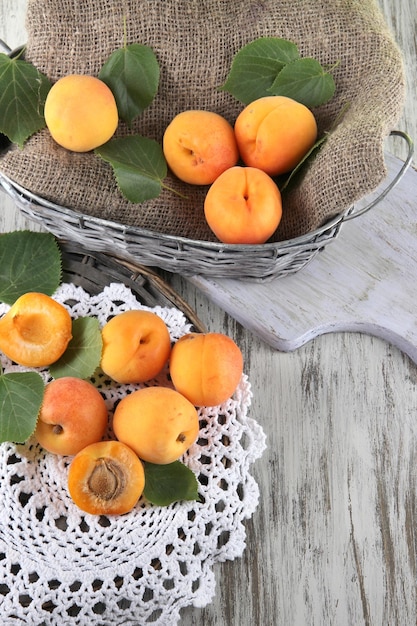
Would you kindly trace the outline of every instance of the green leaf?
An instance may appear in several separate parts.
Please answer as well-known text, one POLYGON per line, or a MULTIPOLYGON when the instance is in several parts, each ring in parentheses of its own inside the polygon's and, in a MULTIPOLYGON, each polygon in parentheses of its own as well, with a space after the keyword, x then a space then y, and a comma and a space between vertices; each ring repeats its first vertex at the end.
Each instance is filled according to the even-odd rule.
POLYGON ((113 168, 120 190, 127 199, 134 203, 139 203, 156 197, 161 193, 162 181, 167 176, 167 167, 161 146, 154 140, 137 135, 115 138, 95 150, 96 154, 106 161, 110 163, 113 168))
POLYGON ((11 305, 20 296, 29 291, 35 291, 51 295, 55 292, 61 281, 61 252, 53 235, 49 233, 40 233, 28 231, 14 231, 9 233, 0 234, 0 300, 11 305))
POLYGON ((18 372, 14 373, 4 374, 0 376, 0 442, 5 442, 24 443, 33 433, 35 429, 39 411, 42 403, 44 391, 44 383, 42 378, 37 372, 18 372))
POLYGON ((244 46, 235 56, 225 84, 220 88, 230 93, 239 101, 248 104, 261 97, 270 95, 269 90, 279 73, 286 65, 299 57, 298 47, 292 42, 284 39, 273 37, 262 37, 244 46))
POLYGON ((85 379, 91 377, 99 365, 101 360, 102 348, 102 338, 100 326, 98 320, 92 317, 82 317, 73 321, 72 328, 72 338, 65 352, 60 359, 50 366, 50 373, 55 378, 60 378, 66 376, 71 376, 85 379))
POLYGON ((321 138, 316 141, 315 143, 296 166, 293 169, 283 183, 279 184, 280 191, 283 192, 287 188, 294 178, 305 164, 317 151, 327 139, 328 135, 324 134, 321 138))
POLYGON ((151 503, 160 506, 166 506, 176 501, 195 500, 198 498, 198 482, 194 473, 180 461, 176 461, 172 463, 164 465, 160 465, 144 462, 145 474, 145 482, 144 497, 151 503))
POLYGON ((135 117, 142 113, 151 103, 157 93, 160 75, 158 62, 154 53, 150 47, 139 44, 132 44, 116 51, 112 54, 103 66, 99 74, 99 78, 108 85, 112 91, 116 101, 120 118, 130 125, 135 117))
POLYGON ((336 88, 334 80, 331 74, 325 71, 319 62, 311 58, 296 59, 283 68, 272 85, 269 90, 270 94, 290 97, 310 108, 316 107, 328 101, 333 95, 336 88))
POLYGON ((12 59, 2 53, 0 57, 0 132, 7 136, 11 141, 22 147, 28 137, 45 126, 44 111, 44 103, 51 84, 47 77, 40 72, 31 64, 17 57, 12 59))

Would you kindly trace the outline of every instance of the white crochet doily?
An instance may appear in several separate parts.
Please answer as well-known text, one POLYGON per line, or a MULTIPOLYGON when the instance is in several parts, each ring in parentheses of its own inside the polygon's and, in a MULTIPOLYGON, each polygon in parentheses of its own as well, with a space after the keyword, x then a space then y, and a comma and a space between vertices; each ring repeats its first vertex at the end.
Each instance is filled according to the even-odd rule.
MULTIPOLYGON (((199 439, 182 459, 198 476, 200 500, 157 507, 142 499, 130 513, 122 516, 95 516, 84 513, 74 505, 67 491, 67 472, 71 458, 47 453, 32 439, 24 445, 0 444, 0 623, 4 626, 64 626, 68 624, 83 626, 147 626, 176 626, 182 608, 191 605, 202 607, 210 602, 215 592, 214 563, 241 556, 245 547, 245 528, 243 522, 253 514, 258 504, 259 489, 250 472, 251 465, 265 450, 265 435, 259 424, 247 416, 252 393, 245 373, 233 398, 218 407, 200 409, 201 429, 199 439)), ((127 309, 144 308, 156 312, 167 324, 173 341, 192 329, 182 312, 174 308, 143 307, 123 284, 113 283, 97 296, 91 296, 82 289, 71 284, 62 284, 53 297, 65 305, 73 317, 96 316, 102 325, 112 315, 127 309)), ((111 384, 99 371, 94 381, 104 396, 111 416, 113 404, 124 395, 128 386, 111 384)), ((1 364, 5 373, 24 370, 2 357, 1 364)), ((171 385, 166 371, 151 384, 171 385)), ((39 370, 47 383, 49 376, 48 370, 39 370)), ((0 315, 9 308, 5 305, 0 305, 0 315)))

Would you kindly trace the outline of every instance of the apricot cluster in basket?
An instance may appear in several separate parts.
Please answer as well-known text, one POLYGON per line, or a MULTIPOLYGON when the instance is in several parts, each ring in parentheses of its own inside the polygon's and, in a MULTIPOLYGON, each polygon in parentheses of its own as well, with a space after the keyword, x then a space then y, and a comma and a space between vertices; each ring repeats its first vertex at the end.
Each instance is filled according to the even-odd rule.
MULTIPOLYGON (((283 96, 266 96, 257 99, 243 109, 235 120, 234 127, 222 116, 212 111, 188 110, 177 114, 165 130, 163 138, 163 152, 167 163, 174 175, 185 183, 210 186, 204 200, 204 216, 211 230, 221 242, 231 244, 262 244, 270 238, 279 225, 282 215, 281 193, 273 177, 292 171, 314 145, 317 137, 317 124, 313 114, 309 108, 293 99, 283 96)), ((44 112, 47 126, 55 141, 69 150, 83 152, 98 148, 112 137, 118 125, 118 111, 116 101, 110 88, 97 77, 70 74, 58 80, 51 88, 46 99, 44 112)))
MULTIPOLYGON (((232 339, 221 333, 188 333, 172 344, 168 328, 162 318, 152 311, 139 309, 116 314, 101 329, 102 342, 101 369, 114 383, 133 385, 114 408, 110 429, 115 438, 108 438, 111 413, 97 387, 89 380, 68 376, 53 379, 46 386, 34 436, 44 449, 52 453, 74 456, 69 467, 68 488, 73 501, 84 511, 94 514, 122 514, 132 509, 142 495, 145 485, 144 461, 155 464, 169 464, 179 459, 197 439, 199 431, 199 418, 197 407, 218 405, 227 400, 235 392, 243 371, 243 359, 241 351, 232 339), (167 366, 174 387, 158 386, 151 381, 167 366)), ((18 298, 0 321, 0 350, 17 364, 29 367, 48 367, 66 351, 71 338, 71 317, 66 308, 51 297, 41 293, 29 292, 18 298)))

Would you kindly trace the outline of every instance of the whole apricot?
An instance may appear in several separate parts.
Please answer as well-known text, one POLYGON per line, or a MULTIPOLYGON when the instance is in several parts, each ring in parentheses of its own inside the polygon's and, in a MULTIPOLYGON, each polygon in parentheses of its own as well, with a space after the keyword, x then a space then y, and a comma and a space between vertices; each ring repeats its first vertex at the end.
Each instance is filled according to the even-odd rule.
POLYGON ((216 179, 207 192, 204 203, 204 212, 206 220, 210 228, 221 242, 233 244, 262 244, 273 234, 281 221, 282 213, 282 207, 281 194, 277 186, 270 176, 258 168, 236 166, 225 171, 216 179))
POLYGON ((291 171, 302 159, 314 144, 317 137, 317 125, 313 113, 304 105, 290 98, 282 96, 266 96, 256 100, 244 108, 235 121, 234 131, 241 158, 246 165, 258 168, 273 176, 291 171))
POLYGON ((65 351, 72 336, 72 322, 70 314, 65 307, 46 294, 35 292, 27 292, 18 298, 7 312, 0 320, 0 350, 8 357, 17 364, 30 367, 41 367, 50 365, 59 359, 65 351))
POLYGON ((208 333, 190 333, 183 336, 174 344, 170 359, 170 374, 174 387, 195 406, 217 406, 232 396, 237 387, 243 372, 243 354, 233 339, 221 333, 210 332, 208 333))
POLYGON ((187 183, 199 185, 211 184, 223 171, 236 164, 239 158, 238 150, 233 128, 225 118, 214 112, 202 110, 186 110, 175 116, 166 129, 163 138, 163 149, 166 160, 171 170, 178 178, 187 183))
POLYGON ((132 448, 142 460, 157 464, 167 464, 179 459, 196 440, 199 432, 199 418, 195 407, 183 396, 172 388, 154 386, 137 390, 123 398, 116 407, 113 418, 113 428, 116 438, 132 448))
POLYGON ((134 452, 129 447, 118 441, 103 441, 88 445, 79 452, 72 460, 68 473, 68 490, 73 501, 81 510, 94 515, 104 515, 123 514, 129 512, 135 506, 143 492, 145 484, 145 476, 143 464, 134 452))
POLYGON ((168 329, 164 321, 154 312, 143 310, 130 310, 118 314, 108 321, 102 328, 102 335, 103 345, 101 361, 101 369, 116 382, 125 384, 146 382, 155 377, 162 369, 168 360, 171 349, 171 342, 168 329))
POLYGON ((55 454, 68 455, 76 454, 87 445, 101 440, 106 430, 108 422, 108 411, 104 400, 98 389, 91 383, 86 380, 74 377, 64 377, 53 380, 46 385, 43 400, 38 418, 35 434, 37 440, 44 449, 55 454))
POLYGON ((61 78, 52 86, 47 95, 44 108, 45 121, 52 137, 58 144, 69 150, 77 152, 86 152, 94 149, 105 143, 113 136, 118 124, 118 112, 116 102, 113 94, 109 87, 102 81, 94 76, 86 75, 70 74, 61 78))

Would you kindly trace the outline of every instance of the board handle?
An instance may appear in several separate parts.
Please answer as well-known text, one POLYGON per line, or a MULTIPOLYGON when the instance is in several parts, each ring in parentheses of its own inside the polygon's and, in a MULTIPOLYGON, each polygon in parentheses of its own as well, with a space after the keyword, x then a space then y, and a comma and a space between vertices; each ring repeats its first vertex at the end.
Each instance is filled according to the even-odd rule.
POLYGON ((375 199, 361 209, 355 211, 354 209, 349 212, 342 218, 342 222, 348 221, 358 217, 366 213, 387 196, 390 192, 400 181, 408 169, 412 161, 414 153, 414 142, 408 134, 399 130, 392 130, 389 136, 397 136, 403 139, 407 144, 407 157, 396 175, 389 185, 382 190, 375 199))

